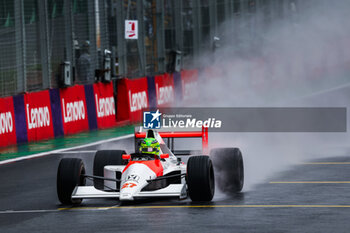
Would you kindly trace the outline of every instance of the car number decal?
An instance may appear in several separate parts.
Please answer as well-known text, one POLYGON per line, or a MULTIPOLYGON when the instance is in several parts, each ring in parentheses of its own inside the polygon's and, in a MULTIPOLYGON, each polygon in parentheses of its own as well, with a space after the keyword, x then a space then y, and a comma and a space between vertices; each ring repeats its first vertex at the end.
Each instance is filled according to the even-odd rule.
POLYGON ((122 187, 122 189, 127 188, 132 188, 136 186, 136 184, 132 183, 125 183, 122 187))

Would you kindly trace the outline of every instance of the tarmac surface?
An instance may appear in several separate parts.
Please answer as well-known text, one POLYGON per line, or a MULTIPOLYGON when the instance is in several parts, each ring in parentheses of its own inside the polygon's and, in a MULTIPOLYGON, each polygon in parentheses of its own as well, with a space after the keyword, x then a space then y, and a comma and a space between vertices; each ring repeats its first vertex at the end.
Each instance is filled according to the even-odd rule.
MULTIPOLYGON (((84 200, 80 206, 64 206, 59 203, 56 193, 56 177, 57 169, 60 159, 64 157, 79 157, 83 159, 88 173, 92 173, 92 161, 96 150, 105 149, 124 149, 131 153, 134 145, 133 138, 129 137, 63 151, 36 158, 0 165, 0 232, 154 232, 306 232, 349 232, 350 226, 350 148, 346 138, 339 142, 341 150, 328 151, 321 156, 316 156, 311 159, 288 165, 277 171, 271 171, 271 175, 267 176, 253 184, 249 184, 249 180, 241 193, 226 195, 217 190, 212 202, 195 203, 188 199, 184 200, 170 199, 154 199, 121 205, 118 200, 104 199, 84 200)), ((331 93, 322 93, 315 97, 318 101, 323 96, 325 106, 333 106, 331 100, 341 100, 338 106, 347 106, 350 99, 350 87, 345 87, 342 92, 337 90, 331 93)), ((256 164, 254 168, 247 166, 245 174, 247 178, 260 175, 253 173, 256 166, 269 171, 267 153, 257 154, 261 159, 244 157, 247 165, 256 164)), ((286 152, 298 158, 298 150, 291 145, 283 148, 281 156, 286 152)), ((326 139, 320 138, 320 145, 329 143, 326 139)), ((254 145, 249 145, 243 152, 248 152, 254 145)), ((263 144, 276 144, 275 140, 263 144)), ((311 95, 310 103, 315 104, 311 95)), ((317 144, 310 146, 317 148, 317 144)), ((261 150, 257 144, 256 149, 261 150)), ((279 164, 270 163, 275 166, 279 164)))
MULTIPOLYGON (((226 195, 217 191, 212 202, 200 203, 194 203, 189 199, 184 200, 170 199, 140 201, 126 205, 122 205, 116 200, 86 200, 79 206, 61 206, 56 195, 56 174, 59 161, 61 157, 80 157, 84 159, 87 170, 91 172, 94 148, 90 147, 75 151, 67 151, 63 153, 1 165, 0 170, 0 232, 348 232, 349 227, 350 203, 349 193, 350 187, 350 156, 332 157, 292 166, 286 171, 276 174, 273 179, 256 185, 253 189, 232 195, 226 195)), ((131 150, 133 143, 133 138, 115 141, 103 146, 112 149, 123 147, 131 150)))

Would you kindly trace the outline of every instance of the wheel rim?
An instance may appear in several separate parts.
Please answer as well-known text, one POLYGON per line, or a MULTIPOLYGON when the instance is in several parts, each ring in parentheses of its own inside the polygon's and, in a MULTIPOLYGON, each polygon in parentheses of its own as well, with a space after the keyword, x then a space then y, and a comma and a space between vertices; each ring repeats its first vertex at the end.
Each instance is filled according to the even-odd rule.
POLYGON ((85 186, 86 182, 86 179, 84 175, 85 175, 85 170, 84 166, 81 166, 79 174, 80 175, 79 180, 79 181, 78 185, 83 186, 85 186))

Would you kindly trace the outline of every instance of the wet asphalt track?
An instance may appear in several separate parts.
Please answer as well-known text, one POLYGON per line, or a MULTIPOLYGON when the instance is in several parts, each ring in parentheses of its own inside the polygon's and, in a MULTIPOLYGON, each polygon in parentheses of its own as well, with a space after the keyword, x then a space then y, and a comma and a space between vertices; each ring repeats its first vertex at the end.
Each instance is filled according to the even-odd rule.
MULTIPOLYGON (((274 179, 258 185, 251 190, 232 196, 228 196, 218 193, 212 202, 204 203, 192 203, 189 199, 181 201, 177 200, 153 200, 140 202, 133 204, 120 206, 117 200, 85 200, 80 207, 64 206, 60 205, 56 196, 55 180, 58 163, 61 157, 80 157, 84 159, 87 169, 91 171, 93 154, 93 148, 86 148, 84 153, 73 153, 57 154, 0 166, 0 232, 249 232, 348 232, 350 225, 349 219, 350 211, 350 156, 336 157, 314 161, 312 163, 295 165, 285 172, 277 174, 274 179), (303 183, 307 181, 316 181, 322 183, 303 183), (289 181, 299 183, 283 183, 289 181)), ((132 139, 125 139, 113 143, 107 147, 117 149, 122 145, 132 147, 132 139)))
MULTIPOLYGON (((188 199, 180 201, 175 199, 151 200, 121 206, 117 200, 85 200, 80 207, 60 205, 56 195, 56 173, 59 161, 63 157, 83 157, 87 171, 91 173, 94 151, 98 149, 116 149, 125 148, 130 152, 134 146, 131 138, 88 147, 33 159, 16 162, 0 166, 0 232, 150 232, 297 232, 350 232, 350 153, 336 154, 330 153, 328 157, 294 165, 282 172, 276 173, 270 178, 239 194, 228 196, 217 192, 212 202, 204 203, 193 203, 188 199)), ((350 100, 350 93, 348 86, 345 91, 350 100)), ((321 94, 328 100, 330 96, 321 94)), ((337 91, 333 98, 338 98, 337 91)))

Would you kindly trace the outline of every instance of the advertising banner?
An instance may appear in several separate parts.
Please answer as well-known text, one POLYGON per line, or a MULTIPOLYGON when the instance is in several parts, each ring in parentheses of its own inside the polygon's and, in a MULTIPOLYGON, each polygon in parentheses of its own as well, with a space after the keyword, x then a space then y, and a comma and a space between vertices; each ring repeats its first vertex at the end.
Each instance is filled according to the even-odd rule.
POLYGON ((130 120, 132 122, 137 122, 141 121, 142 117, 142 113, 143 109, 149 109, 148 90, 147 78, 145 76, 144 78, 136 79, 132 80, 126 79, 119 80, 118 84, 117 95, 117 120, 120 121, 130 120))
POLYGON ((116 112, 114 95, 113 88, 113 83, 111 82, 109 83, 97 83, 93 85, 94 93, 95 105, 95 111, 97 119, 97 122, 98 128, 105 128, 112 127, 116 125, 116 112))
POLYGON ((14 108, 13 99, 12 97, 8 97, 6 98, 0 98, 0 146, 6 146, 14 144, 16 144, 16 136, 15 119, 14 108))
POLYGON ((156 91, 157 107, 167 107, 171 106, 174 103, 175 99, 174 95, 175 96, 174 92, 175 92, 173 76, 171 74, 165 73, 167 74, 159 75, 155 76, 155 87, 156 91))
POLYGON ((193 100, 196 96, 197 89, 198 83, 198 70, 183 70, 181 71, 182 89, 183 99, 184 101, 192 99, 193 100))
POLYGON ((43 91, 24 94, 24 98, 25 112, 27 129, 28 141, 37 141, 37 140, 53 138, 54 136, 53 121, 51 107, 49 90, 43 91))
POLYGON ((85 95, 85 90, 83 85, 77 85, 72 87, 60 89, 60 96, 62 116, 64 132, 64 135, 77 133, 82 131, 89 130, 89 126, 87 109, 85 95))

